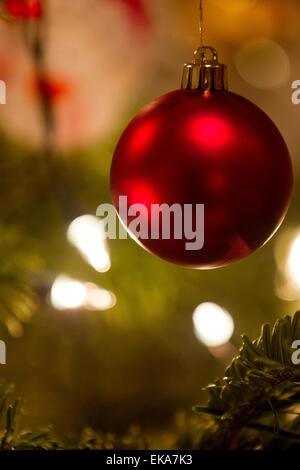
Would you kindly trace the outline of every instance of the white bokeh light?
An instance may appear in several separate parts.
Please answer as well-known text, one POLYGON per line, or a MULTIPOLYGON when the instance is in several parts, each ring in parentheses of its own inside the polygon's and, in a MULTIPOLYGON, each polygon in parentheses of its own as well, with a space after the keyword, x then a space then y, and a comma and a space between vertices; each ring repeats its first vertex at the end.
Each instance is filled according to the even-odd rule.
POLYGON ((287 268, 288 274, 291 279, 296 285, 300 287, 300 233, 295 239, 291 247, 289 255, 287 261, 287 268))
POLYGON ((86 300, 87 295, 87 291, 84 284, 69 277, 64 275, 59 275, 55 280, 52 286, 50 296, 51 303, 56 309, 60 310, 71 309, 75 309, 83 306, 86 300))
POLYGON ((55 279, 52 286, 50 294, 50 300, 53 307, 58 310, 63 310, 83 308, 91 310, 106 310, 112 308, 116 303, 116 296, 111 292, 105 289, 99 287, 95 284, 91 283, 85 283, 71 278, 66 275, 62 274, 55 279))
POLYGON ((86 214, 74 219, 69 226, 67 233, 67 238, 73 245, 77 247, 84 257, 95 270, 99 272, 105 272, 109 270, 111 266, 109 255, 106 248, 105 239, 105 235, 102 223, 98 218, 92 215, 86 214))
POLYGON ((230 314, 220 306, 214 303, 206 302, 199 305, 195 310, 193 314, 193 321, 195 333, 198 339, 208 347, 215 347, 220 346, 228 342, 232 336, 234 329, 234 323, 230 314))
POLYGON ((88 309, 95 310, 106 310, 112 308, 116 303, 116 296, 111 292, 105 289, 99 287, 91 283, 87 283, 85 286, 87 291, 87 295, 86 304, 88 309))

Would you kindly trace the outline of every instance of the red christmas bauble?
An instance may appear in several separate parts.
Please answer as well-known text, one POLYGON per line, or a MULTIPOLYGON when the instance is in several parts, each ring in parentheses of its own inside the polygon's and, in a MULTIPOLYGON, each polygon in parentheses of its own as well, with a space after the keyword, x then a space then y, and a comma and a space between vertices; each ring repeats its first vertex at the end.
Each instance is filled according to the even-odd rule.
MULTIPOLYGON (((204 204, 204 246, 197 250, 186 250, 186 244, 190 240, 185 237, 177 239, 172 232, 170 239, 164 239, 161 232, 158 239, 138 239, 139 243, 147 250, 165 260, 191 268, 209 269, 223 266, 247 256, 264 245, 279 227, 287 211, 292 189, 292 166, 287 146, 275 125, 265 113, 247 99, 227 91, 181 90, 166 94, 143 108, 130 123, 124 132, 116 148, 111 169, 111 188, 113 202, 118 212, 119 196, 127 196, 128 205, 143 204, 148 208, 147 222, 151 233, 151 204, 181 204, 192 204, 194 212, 197 204, 204 204)), ((122 221, 128 226, 131 218, 122 221)))

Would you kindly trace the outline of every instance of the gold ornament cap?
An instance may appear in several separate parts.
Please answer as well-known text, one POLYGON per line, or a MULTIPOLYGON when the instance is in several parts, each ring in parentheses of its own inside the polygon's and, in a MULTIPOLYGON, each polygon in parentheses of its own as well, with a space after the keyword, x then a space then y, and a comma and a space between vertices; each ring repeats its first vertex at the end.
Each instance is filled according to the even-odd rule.
POLYGON ((184 66, 181 89, 195 89, 207 91, 210 90, 228 90, 227 66, 218 62, 218 56, 217 51, 213 48, 208 46, 204 46, 197 49, 194 53, 194 62, 186 64, 184 66))

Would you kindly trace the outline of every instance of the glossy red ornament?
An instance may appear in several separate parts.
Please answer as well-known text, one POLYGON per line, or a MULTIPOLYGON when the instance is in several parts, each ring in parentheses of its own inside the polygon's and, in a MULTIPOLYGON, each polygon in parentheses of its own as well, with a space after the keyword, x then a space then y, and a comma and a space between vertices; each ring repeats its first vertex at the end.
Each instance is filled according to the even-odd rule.
MULTIPOLYGON (((157 239, 139 240, 140 244, 147 250, 165 260, 191 268, 209 269, 223 266, 245 257, 265 244, 279 227, 287 211, 292 189, 292 168, 287 146, 275 125, 265 113, 247 99, 227 91, 210 91, 183 89, 167 94, 154 101, 141 110, 124 131, 114 154, 111 171, 111 189, 113 202, 118 211, 119 196, 127 195, 129 205, 139 203, 145 204, 151 214, 151 204, 194 204, 204 204, 204 247, 197 251, 186 251, 186 239, 157 239)), ((151 220, 148 216, 149 232, 151 220)))

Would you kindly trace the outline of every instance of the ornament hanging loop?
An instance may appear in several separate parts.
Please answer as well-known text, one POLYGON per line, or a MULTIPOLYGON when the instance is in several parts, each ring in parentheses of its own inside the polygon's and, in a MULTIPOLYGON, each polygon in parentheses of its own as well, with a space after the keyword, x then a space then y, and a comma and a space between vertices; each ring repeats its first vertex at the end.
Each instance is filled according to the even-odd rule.
POLYGON ((196 89, 205 91, 212 90, 228 90, 227 71, 227 66, 218 62, 218 55, 216 50, 209 46, 203 46, 194 51, 194 61, 191 63, 185 64, 184 67, 181 88, 186 89, 196 89))
POLYGON ((208 46, 204 46, 203 35, 203 0, 200 0, 199 7, 199 18, 200 40, 200 46, 194 53, 194 61, 184 65, 181 87, 183 89, 196 89, 205 91, 214 90, 228 90, 227 69, 226 65, 218 63, 218 55, 216 50, 212 47, 208 46))
POLYGON ((207 46, 203 46, 199 48, 194 52, 194 63, 197 64, 197 63, 202 64, 207 64, 211 63, 214 64, 218 64, 218 56, 217 51, 213 47, 207 46))

